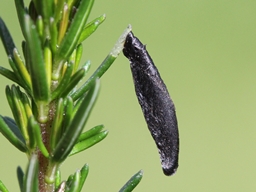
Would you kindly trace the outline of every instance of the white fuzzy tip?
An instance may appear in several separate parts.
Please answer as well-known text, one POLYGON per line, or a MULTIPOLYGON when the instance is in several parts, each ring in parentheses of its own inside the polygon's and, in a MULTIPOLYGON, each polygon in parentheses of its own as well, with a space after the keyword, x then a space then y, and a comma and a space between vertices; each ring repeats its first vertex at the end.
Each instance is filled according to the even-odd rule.
POLYGON ((129 24, 128 26, 123 33, 119 38, 112 50, 111 49, 110 55, 114 56, 112 57, 117 57, 120 53, 122 51, 123 47, 126 37, 128 34, 132 29, 131 25, 129 24))

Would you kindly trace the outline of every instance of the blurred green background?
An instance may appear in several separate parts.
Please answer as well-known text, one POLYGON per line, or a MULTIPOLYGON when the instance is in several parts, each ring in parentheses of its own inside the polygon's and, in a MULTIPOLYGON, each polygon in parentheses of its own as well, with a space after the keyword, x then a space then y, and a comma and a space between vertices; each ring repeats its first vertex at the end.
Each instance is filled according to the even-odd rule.
MULTIPOLYGON (((109 136, 103 142, 84 152, 68 159, 62 166, 63 179, 86 163, 90 164, 90 172, 83 191, 118 191, 129 178, 140 169, 144 169, 144 178, 134 191, 165 191, 182 192, 186 191, 195 192, 201 191, 214 192, 218 191, 247 192, 256 191, 256 121, 255 117, 256 107, 256 0, 217 0, 213 1, 199 0, 183 0, 175 1, 160 0, 156 1, 136 0, 110 0, 106 1, 96 0, 90 20, 106 12, 107 19, 92 37, 84 43, 84 49, 83 62, 90 59, 92 63, 91 73, 95 70, 111 49, 118 38, 128 24, 132 24, 134 34, 145 44, 160 72, 176 105, 180 136, 180 152, 179 169, 173 177, 166 177, 162 172, 158 152, 148 130, 134 91, 128 60, 121 54, 114 64, 103 77, 100 96, 85 130, 102 123, 110 132, 109 136)), ((18 164, 25 170, 27 163, 26 156, 18 151, 0 134, 0 178, 11 191, 18 191, 18 183, 16 177, 16 168, 18 164)), ((15 10, 14 1, 1 0, 0 9, 0 15, 7 24, 19 49, 22 38, 15 10)), ((5 97, 4 90, 6 85, 12 83, 0 76, 1 102, 0 114, 12 116, 5 97)), ((8 66, 7 58, 1 45, 0 50, 0 66, 8 66)))

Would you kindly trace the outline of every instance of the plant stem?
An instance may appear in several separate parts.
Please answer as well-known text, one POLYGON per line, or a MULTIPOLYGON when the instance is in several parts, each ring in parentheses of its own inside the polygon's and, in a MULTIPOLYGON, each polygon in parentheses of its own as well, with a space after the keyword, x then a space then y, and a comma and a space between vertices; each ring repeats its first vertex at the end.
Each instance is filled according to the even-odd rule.
MULTIPOLYGON (((44 191, 50 192, 54 191, 55 187, 54 184, 49 184, 45 182, 46 171, 47 171, 49 164, 49 160, 45 157, 43 155, 40 151, 39 149, 37 152, 38 156, 39 166, 39 173, 38 177, 39 181, 39 191, 42 192, 46 192, 44 191)), ((50 140, 50 131, 52 126, 53 120, 55 116, 56 110, 56 103, 54 102, 52 102, 49 107, 48 121, 46 123, 42 124, 40 124, 41 129, 42 137, 43 142, 49 152, 50 149, 50 144, 49 146, 50 140)))

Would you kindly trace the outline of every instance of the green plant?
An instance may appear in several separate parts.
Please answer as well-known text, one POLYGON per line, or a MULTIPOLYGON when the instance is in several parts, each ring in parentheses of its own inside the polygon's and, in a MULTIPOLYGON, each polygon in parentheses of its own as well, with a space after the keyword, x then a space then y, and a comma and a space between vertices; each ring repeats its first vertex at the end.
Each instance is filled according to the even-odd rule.
MULTIPOLYGON (((4 116, 0 116, 0 131, 16 148, 27 155, 29 161, 26 173, 18 166, 17 175, 21 192, 34 191, 60 191, 76 192, 81 190, 88 173, 88 165, 86 164, 78 171, 70 175, 66 182, 60 180, 60 166, 68 157, 84 150, 103 140, 108 134, 103 125, 96 126, 86 132, 82 132, 98 95, 100 77, 104 74, 114 61, 122 49, 124 41, 131 28, 127 28, 112 50, 94 73, 78 88, 78 83, 84 78, 90 67, 89 60, 79 67, 82 51, 82 42, 90 36, 105 19, 105 14, 88 23, 87 20, 95 0, 32 0, 27 9, 22 0, 15 0, 16 9, 24 39, 22 46, 23 59, 14 42, 4 22, 0 17, 0 35, 7 55, 11 70, 0 66, 0 73, 18 85, 6 86, 6 94, 14 119, 4 116)), ((142 178, 142 172, 138 171, 124 186, 120 191, 132 191, 142 178)), ((0 180, 0 191, 9 191, 0 180)))

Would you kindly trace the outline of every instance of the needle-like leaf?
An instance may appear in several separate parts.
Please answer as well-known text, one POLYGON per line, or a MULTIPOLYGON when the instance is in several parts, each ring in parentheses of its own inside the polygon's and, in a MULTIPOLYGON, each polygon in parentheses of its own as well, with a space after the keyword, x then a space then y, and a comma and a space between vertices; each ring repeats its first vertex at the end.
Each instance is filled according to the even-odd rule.
POLYGON ((51 130, 50 139, 50 149, 51 151, 56 147, 57 143, 59 140, 61 136, 61 129, 62 123, 64 116, 64 103, 63 98, 61 98, 56 101, 57 102, 56 109, 55 117, 53 121, 53 125, 51 130))
POLYGON ((25 36, 25 30, 24 21, 25 9, 23 0, 15 0, 16 11, 17 13, 20 25, 23 35, 25 36))
POLYGON ((77 48, 76 49, 76 56, 75 60, 74 67, 73 71, 77 71, 77 70, 79 66, 83 51, 83 47, 82 44, 78 44, 77 48))
POLYGON ((55 184, 56 188, 61 185, 61 173, 59 168, 56 172, 55 180, 55 184))
POLYGON ((80 179, 80 171, 76 171, 76 172, 73 176, 71 182, 69 182, 69 185, 67 181, 66 190, 64 191, 69 192, 78 192, 78 190, 80 186, 79 187, 80 179))
POLYGON ((58 192, 64 192, 65 191, 66 183, 64 180, 59 186, 57 190, 55 191, 58 192))
POLYGON ((73 89, 74 89, 84 76, 85 76, 86 72, 84 68, 82 68, 78 70, 71 78, 67 85, 66 84, 65 90, 64 88, 61 94, 60 97, 66 97, 72 90, 73 89))
POLYGON ((28 167, 25 175, 23 188, 23 192, 38 192, 38 162, 37 157, 36 155, 32 155, 30 159, 28 167))
POLYGON ((140 171, 131 177, 129 181, 118 191, 121 192, 129 192, 133 191, 134 188, 138 185, 141 180, 143 175, 143 171, 142 170, 140 171))
POLYGON ((11 36, 8 29, 5 24, 1 17, 0 18, 0 36, 4 46, 6 52, 8 56, 14 57, 13 56, 13 51, 15 47, 15 45, 11 36))
POLYGON ((98 125, 85 132, 80 135, 78 139, 78 142, 85 140, 97 134, 101 131, 103 130, 104 126, 105 125, 98 125))
POLYGON ((62 78, 58 86, 53 92, 51 98, 53 100, 58 97, 59 97, 62 92, 64 92, 70 81, 73 70, 73 65, 74 64, 71 63, 67 64, 67 65, 65 73, 62 78))
POLYGON ((103 131, 85 140, 83 140, 77 143, 76 144, 73 148, 70 154, 70 156, 85 150, 86 149, 87 149, 98 143, 104 139, 108 135, 108 131, 106 130, 107 131, 103 131))
POLYGON ((48 151, 45 146, 42 140, 41 131, 40 132, 40 127, 37 122, 32 115, 29 119, 28 124, 28 126, 30 130, 31 133, 32 131, 32 135, 29 137, 34 139, 37 145, 37 146, 45 157, 49 157, 49 155, 48 151))
POLYGON ((19 184, 20 190, 22 192, 23 186, 24 177, 24 173, 22 169, 20 169, 22 168, 18 166, 17 169, 17 175, 19 184))
POLYGON ((55 63, 53 70, 57 70, 57 66, 63 60, 67 60, 77 45, 82 31, 85 24, 89 16, 92 7, 94 2, 94 0, 81 0, 81 2, 69 28, 68 31, 64 37, 57 52, 55 63))
POLYGON ((61 15, 65 1, 66 0, 58 0, 56 5, 55 8, 56 9, 54 13, 54 19, 57 23, 58 22, 61 16, 61 15))
POLYGON ((22 99, 22 94, 18 87, 17 87, 14 85, 13 85, 10 90, 9 86, 6 87, 6 94, 8 102, 10 106, 16 123, 19 128, 20 129, 25 140, 27 142, 29 137, 27 131, 27 116, 25 108, 23 102, 22 104, 23 97, 22 99))
POLYGON ((27 151, 26 145, 23 137, 20 131, 16 125, 11 122, 10 121, 8 118, 0 116, 0 131, 14 146, 20 150, 20 151, 25 152, 27 151))
POLYGON ((10 80, 18 84, 20 84, 19 81, 19 80, 15 74, 14 72, 10 71, 10 70, 0 66, 0 74, 4 76, 10 80))
POLYGON ((50 86, 48 83, 45 66, 43 54, 42 47, 36 28, 32 21, 30 17, 26 13, 25 18, 25 36, 27 43, 28 49, 30 54, 29 55, 31 62, 28 62, 30 66, 29 66, 32 84, 33 90, 33 97, 37 105, 39 113, 39 117, 38 120, 43 123, 47 120, 47 118, 48 110, 44 108, 48 104, 50 96, 50 86))
POLYGON ((101 23, 103 23, 106 18, 106 17, 105 13, 104 15, 102 15, 99 17, 95 19, 86 25, 82 32, 80 37, 78 43, 80 43, 84 41, 86 39, 92 34, 94 33, 101 23))
POLYGON ((81 191, 85 181, 87 177, 89 172, 89 168, 88 164, 85 164, 80 171, 80 176, 81 174, 80 178, 79 187, 77 191, 78 192, 80 192, 81 191))
POLYGON ((17 71, 19 75, 25 83, 27 88, 28 87, 31 91, 31 79, 26 67, 25 66, 23 60, 21 58, 20 54, 19 54, 17 49, 15 48, 13 51, 14 63, 17 65, 15 65, 17 69, 17 71))
POLYGON ((124 42, 127 35, 131 30, 131 26, 129 25, 128 27, 123 33, 120 37, 115 45, 111 51, 102 63, 88 80, 75 92, 71 94, 71 96, 75 102, 80 96, 84 94, 95 80, 95 79, 100 78, 105 73, 115 60, 121 51, 123 47, 124 42))
POLYGON ((8 190, 1 180, 0 181, 0 191, 3 192, 10 192, 8 190))
POLYGON ((86 96, 83 101, 80 107, 75 115, 74 114, 73 120, 68 126, 66 130, 61 139, 52 153, 52 161, 54 162, 58 162, 60 163, 65 160, 71 151, 83 129, 85 124, 86 123, 92 108, 96 100, 98 94, 99 88, 99 80, 97 79, 95 83, 91 88, 86 96))
POLYGON ((62 133, 64 133, 73 119, 74 113, 73 108, 74 110, 74 103, 71 97, 68 96, 65 100, 64 102, 65 108, 64 112, 65 116, 63 117, 62 126, 62 133))
POLYGON ((25 144, 25 141, 23 136, 19 128, 18 128, 16 123, 12 118, 5 116, 6 117, 1 117, 3 118, 5 122, 11 130, 19 139, 20 140, 25 144))
POLYGON ((53 16, 53 9, 54 1, 52 0, 34 0, 36 7, 37 11, 44 19, 44 23, 48 24, 49 22, 50 17, 53 16))

